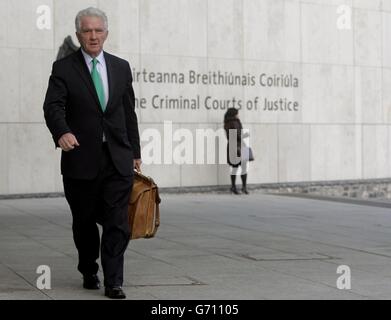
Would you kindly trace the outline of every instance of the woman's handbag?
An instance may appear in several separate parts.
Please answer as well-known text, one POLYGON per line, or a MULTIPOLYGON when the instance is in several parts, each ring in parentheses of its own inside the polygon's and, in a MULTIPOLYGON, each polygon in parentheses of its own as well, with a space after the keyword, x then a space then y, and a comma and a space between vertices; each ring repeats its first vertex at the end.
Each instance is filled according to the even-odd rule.
POLYGON ((252 149, 253 148, 249 147, 249 161, 254 161, 255 160, 252 149))
POLYGON ((252 148, 245 145, 243 148, 243 153, 244 157, 243 158, 248 161, 253 161, 255 160, 254 157, 253 153, 252 148))
POLYGON ((129 201, 128 211, 130 231, 131 233, 131 240, 142 238, 153 238, 155 235, 160 224, 160 216, 159 205, 161 201, 159 194, 158 187, 152 178, 143 175, 135 171, 134 176, 134 180, 132 192, 129 201))

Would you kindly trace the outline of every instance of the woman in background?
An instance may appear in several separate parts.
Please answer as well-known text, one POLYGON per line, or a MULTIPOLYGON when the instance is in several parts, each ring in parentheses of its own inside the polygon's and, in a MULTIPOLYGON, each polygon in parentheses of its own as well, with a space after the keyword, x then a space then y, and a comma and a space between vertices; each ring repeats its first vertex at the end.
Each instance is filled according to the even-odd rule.
POLYGON ((247 182, 248 160, 244 155, 242 148, 245 145, 243 141, 244 138, 248 137, 248 134, 242 135, 242 131, 243 127, 239 118, 239 111, 234 108, 229 108, 226 112, 224 118, 224 129, 225 129, 228 141, 227 150, 227 161, 231 168, 231 193, 238 195, 239 193, 236 187, 236 177, 240 166, 241 168, 242 192, 245 194, 249 194, 247 187, 247 182))

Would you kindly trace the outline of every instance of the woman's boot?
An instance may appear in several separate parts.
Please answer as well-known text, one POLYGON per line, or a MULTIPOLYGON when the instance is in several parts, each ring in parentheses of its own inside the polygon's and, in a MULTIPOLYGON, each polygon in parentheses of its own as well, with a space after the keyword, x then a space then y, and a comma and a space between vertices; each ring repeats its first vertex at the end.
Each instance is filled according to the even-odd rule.
POLYGON ((239 193, 236 188, 236 175, 231 175, 231 193, 238 195, 239 193))
POLYGON ((247 189, 247 174, 243 175, 241 175, 242 183, 242 192, 247 195, 249 194, 249 193, 247 189))

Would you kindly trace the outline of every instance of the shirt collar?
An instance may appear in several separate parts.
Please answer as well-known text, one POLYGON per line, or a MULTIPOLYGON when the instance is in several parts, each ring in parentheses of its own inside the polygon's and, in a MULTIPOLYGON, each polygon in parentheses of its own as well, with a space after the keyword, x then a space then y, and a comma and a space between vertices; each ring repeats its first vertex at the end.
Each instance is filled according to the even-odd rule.
MULTIPOLYGON (((89 65, 90 65, 93 59, 93 58, 82 49, 81 49, 83 56, 88 66, 89 65)), ((105 65, 104 52, 102 51, 96 58, 101 65, 103 66, 105 65)))

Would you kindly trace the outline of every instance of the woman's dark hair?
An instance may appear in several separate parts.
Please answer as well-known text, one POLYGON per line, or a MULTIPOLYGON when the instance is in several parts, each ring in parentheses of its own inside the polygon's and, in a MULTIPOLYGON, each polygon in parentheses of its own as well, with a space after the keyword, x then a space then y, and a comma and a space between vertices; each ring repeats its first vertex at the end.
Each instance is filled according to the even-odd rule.
POLYGON ((229 120, 235 119, 236 115, 238 115, 239 112, 238 109, 234 108, 228 108, 224 116, 224 122, 231 121, 229 120))

